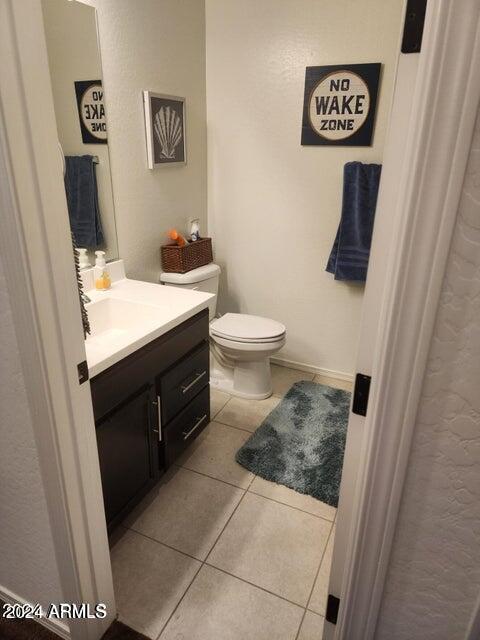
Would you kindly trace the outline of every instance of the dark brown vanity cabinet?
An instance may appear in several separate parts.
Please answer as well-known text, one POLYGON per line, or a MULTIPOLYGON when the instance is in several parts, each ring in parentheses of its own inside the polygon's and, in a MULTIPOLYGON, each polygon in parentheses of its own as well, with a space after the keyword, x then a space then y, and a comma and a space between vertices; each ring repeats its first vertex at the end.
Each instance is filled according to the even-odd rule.
POLYGON ((154 385, 148 385, 139 389, 118 406, 96 423, 96 431, 105 508, 107 523, 113 522, 117 516, 127 510, 154 485, 160 474, 158 459, 158 424, 155 413, 152 409, 156 397, 154 385))
POLYGON ((91 379, 91 388, 106 517, 110 532, 155 484, 160 476, 208 424, 210 417, 208 325, 208 311, 204 310, 198 314, 91 379))

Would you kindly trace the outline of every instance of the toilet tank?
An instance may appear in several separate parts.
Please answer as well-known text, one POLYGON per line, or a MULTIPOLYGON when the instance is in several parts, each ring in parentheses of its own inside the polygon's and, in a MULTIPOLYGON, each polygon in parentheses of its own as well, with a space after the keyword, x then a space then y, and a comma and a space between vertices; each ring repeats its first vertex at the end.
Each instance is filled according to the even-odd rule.
POLYGON ((214 297, 209 304, 209 315, 210 321, 215 318, 217 301, 218 290, 220 271, 220 267, 213 263, 195 269, 183 274, 179 273, 174 273, 162 272, 160 276, 160 281, 167 286, 173 286, 191 289, 214 294, 214 297))

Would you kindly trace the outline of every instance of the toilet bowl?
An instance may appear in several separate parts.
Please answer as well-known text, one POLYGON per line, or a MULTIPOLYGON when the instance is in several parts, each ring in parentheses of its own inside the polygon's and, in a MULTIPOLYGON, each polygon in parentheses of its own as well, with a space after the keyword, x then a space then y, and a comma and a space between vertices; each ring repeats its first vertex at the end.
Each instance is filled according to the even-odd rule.
POLYGON ((213 358, 211 378, 212 386, 237 396, 254 399, 263 399, 269 397, 272 393, 272 384, 269 358, 284 346, 286 339, 286 331, 285 326, 278 322, 262 317, 244 314, 227 313, 220 318, 211 322, 210 327, 210 339, 213 358))
POLYGON ((211 386, 227 393, 249 399, 263 399, 272 395, 272 384, 269 358, 284 346, 286 339, 286 329, 284 325, 274 320, 254 315, 235 313, 227 313, 219 318, 215 318, 220 268, 213 263, 183 274, 171 273, 161 273, 160 280, 164 285, 189 288, 212 293, 216 296, 209 305, 211 367, 210 382, 211 386))

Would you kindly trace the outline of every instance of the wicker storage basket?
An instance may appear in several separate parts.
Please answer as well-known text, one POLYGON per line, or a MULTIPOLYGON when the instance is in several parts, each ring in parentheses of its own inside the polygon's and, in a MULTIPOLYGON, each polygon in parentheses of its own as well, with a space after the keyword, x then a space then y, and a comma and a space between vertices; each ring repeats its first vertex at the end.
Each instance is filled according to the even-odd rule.
POLYGON ((162 267, 164 272, 185 273, 199 267, 206 265, 213 261, 212 246, 211 238, 203 238, 196 241, 188 243, 182 247, 175 245, 165 245, 161 247, 161 251, 162 267))

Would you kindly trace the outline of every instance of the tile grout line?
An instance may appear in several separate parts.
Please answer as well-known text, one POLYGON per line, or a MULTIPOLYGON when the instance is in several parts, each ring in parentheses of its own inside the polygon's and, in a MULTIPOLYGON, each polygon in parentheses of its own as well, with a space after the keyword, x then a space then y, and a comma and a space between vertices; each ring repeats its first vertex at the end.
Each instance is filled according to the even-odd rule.
POLYGON ((256 428, 254 431, 251 431, 245 428, 244 428, 223 422, 216 417, 212 419, 211 420, 209 424, 214 423, 221 424, 219 425, 225 426, 253 435, 260 425, 261 423, 256 428))
POLYGON ((236 575, 228 571, 210 563, 205 561, 204 565, 208 567, 212 568, 233 578, 271 595, 284 601, 300 609, 306 610, 304 606, 272 591, 268 589, 236 575))
MULTIPOLYGON (((236 506, 227 520, 225 524, 220 532, 216 538, 204 561, 205 564, 207 562, 209 557, 229 523, 233 517, 240 505, 244 499, 249 489, 245 489, 243 494, 236 506)), ((252 481, 253 483, 253 478, 252 481)))
MULTIPOLYGON (((334 527, 334 523, 332 522, 331 530, 330 530, 322 556, 319 564, 317 570, 314 580, 306 606, 306 610, 312 610, 308 609, 313 593, 318 576, 325 556, 328 545, 333 534, 334 527)), ((315 610, 314 613, 318 613, 315 610)), ((318 614, 321 615, 323 614, 318 614)))
POLYGON ((203 564, 203 561, 196 557, 184 551, 182 551, 166 543, 156 539, 131 527, 126 530, 131 531, 136 534, 171 550, 184 556, 203 564))
POLYGON ((204 565, 204 561, 200 560, 193 556, 177 549, 165 543, 160 541, 130 527, 125 530, 130 531, 161 546, 166 548, 192 560, 199 563, 198 567, 172 612, 156 637, 156 640, 159 640, 162 634, 170 620, 183 600, 190 587, 193 583, 198 574, 204 565))
POLYGON ((308 609, 304 608, 301 620, 300 621, 298 629, 295 636, 294 640, 298 640, 301 629, 302 629, 303 623, 304 622, 307 610, 308 609))
MULTIPOLYGON (((318 515, 305 510, 300 508, 270 497, 266 496, 248 488, 248 492, 250 493, 284 506, 291 508, 298 511, 322 520, 331 524, 333 524, 335 520, 331 520, 323 516, 318 515)), ((259 475, 254 477, 260 477, 259 475)), ((306 493, 301 495, 307 495, 306 493)), ((281 486, 286 486, 285 484, 281 486)))
POLYGON ((155 640, 160 640, 161 637, 167 626, 177 610, 181 603, 184 599, 190 588, 201 570, 205 563, 201 562, 201 563, 187 587, 173 610, 171 614, 167 619, 165 623, 162 627, 159 633, 155 640))
MULTIPOLYGON (((214 421, 216 416, 224 409, 229 402, 232 397, 233 396, 229 396, 229 397, 227 400, 218 411, 214 414, 210 416, 210 421, 214 421)), ((210 403, 211 401, 211 395, 210 397, 210 403)))
MULTIPOLYGON (((299 627, 296 635, 294 640, 298 640, 301 629, 306 616, 307 611, 312 612, 308 607, 313 593, 323 560, 325 556, 328 544, 334 528, 334 524, 332 521, 331 525, 331 529, 327 538, 326 544, 319 563, 307 601, 299 627)), ((318 615, 317 612, 313 612, 318 615)))
MULTIPOLYGON (((202 563, 205 563, 208 557, 228 524, 248 491, 256 476, 253 473, 251 479, 247 488, 239 487, 218 479, 196 471, 188 469, 185 469, 192 472, 228 485, 240 490, 243 494, 215 540, 204 560, 200 560, 200 559, 152 537, 137 530, 130 526, 122 525, 126 530, 130 530, 144 537, 160 544, 175 551, 202 563)), ((180 469, 185 467, 176 467, 180 469)), ((178 466, 174 464, 173 466, 178 466)))
MULTIPOLYGON (((183 469, 222 483, 227 485, 253 494, 276 503, 293 509, 306 514, 333 524, 335 520, 335 515, 333 521, 326 517, 318 515, 282 501, 269 497, 250 489, 251 486, 256 477, 262 477, 255 474, 254 475, 247 488, 239 486, 227 481, 208 474, 174 462, 172 466, 174 466, 179 469, 183 469)), ((309 494, 301 494, 305 496, 309 494)))
MULTIPOLYGON (((239 486, 227 481, 210 475, 188 467, 183 465, 179 465, 175 463, 171 464, 179 469, 184 469, 202 476, 222 483, 232 487, 246 492, 248 488, 253 480, 249 484, 247 488, 239 486)), ((247 472, 250 473, 252 472, 247 472)))

